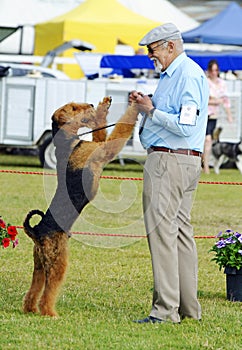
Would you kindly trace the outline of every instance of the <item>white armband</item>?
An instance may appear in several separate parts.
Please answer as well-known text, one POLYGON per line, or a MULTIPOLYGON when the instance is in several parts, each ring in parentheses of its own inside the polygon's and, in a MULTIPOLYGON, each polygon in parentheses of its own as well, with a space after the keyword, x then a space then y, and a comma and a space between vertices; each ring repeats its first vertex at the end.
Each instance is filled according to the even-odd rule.
POLYGON ((196 125, 196 121, 198 114, 199 116, 199 111, 195 105, 183 105, 181 108, 180 115, 179 124, 188 125, 192 125, 192 126, 196 125))

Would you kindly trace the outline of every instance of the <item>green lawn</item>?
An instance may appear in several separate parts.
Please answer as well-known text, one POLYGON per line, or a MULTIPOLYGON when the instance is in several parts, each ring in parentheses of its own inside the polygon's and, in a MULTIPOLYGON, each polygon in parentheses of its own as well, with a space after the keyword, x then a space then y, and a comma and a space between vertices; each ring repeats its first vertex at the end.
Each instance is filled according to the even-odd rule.
MULTIPOLYGON (((152 294, 152 275, 150 257, 146 239, 138 237, 145 235, 142 214, 141 198, 142 190, 142 181, 126 181, 102 179, 99 192, 94 202, 88 205, 73 227, 73 231, 94 233, 103 235, 74 234, 69 242, 70 260, 68 273, 57 304, 57 309, 60 315, 58 319, 29 314, 23 314, 21 308, 22 300, 30 284, 33 266, 32 253, 33 242, 19 229, 19 246, 14 250, 9 248, 0 251, 0 349, 34 349, 85 349, 89 350, 130 349, 140 350, 147 349, 172 349, 196 350, 200 349, 233 350, 241 349, 242 339, 241 330, 242 312, 242 304, 227 301, 225 291, 225 276, 211 260, 212 256, 208 251, 215 239, 196 238, 199 261, 199 297, 203 311, 203 319, 201 323, 191 320, 184 320, 181 325, 164 324, 160 325, 137 325, 131 320, 147 316, 150 310, 152 294)), ((230 228, 242 232, 241 211, 241 193, 242 189, 240 185, 214 185, 200 183, 194 197, 192 219, 196 236, 215 235, 220 231, 230 228)), ((0 173, 1 181, 1 198, 0 215, 12 224, 22 226, 23 219, 30 209, 46 209, 55 189, 55 176, 45 175, 0 173)), ((8 170, 42 172, 37 157, 0 154, 0 170, 8 170)), ((105 167, 103 175, 142 178, 142 164, 126 164, 124 168, 114 162, 105 167)), ((237 169, 224 169, 219 176, 214 174, 201 176, 201 181, 242 182, 242 177, 237 169)))

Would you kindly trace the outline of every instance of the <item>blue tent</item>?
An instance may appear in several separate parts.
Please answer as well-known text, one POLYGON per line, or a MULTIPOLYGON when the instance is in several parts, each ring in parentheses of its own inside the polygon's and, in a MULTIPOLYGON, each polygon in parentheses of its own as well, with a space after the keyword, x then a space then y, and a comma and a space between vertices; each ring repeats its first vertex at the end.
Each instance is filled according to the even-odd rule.
MULTIPOLYGON (((207 70, 208 63, 211 59, 215 59, 218 61, 221 71, 236 70, 242 70, 242 50, 236 51, 225 51, 221 52, 209 51, 204 51, 186 50, 186 54, 192 59, 200 65, 202 69, 207 70)), ((150 70, 154 69, 154 63, 145 55, 136 55, 132 56, 118 55, 104 55, 101 60, 100 65, 101 68, 111 68, 120 74, 126 77, 125 71, 135 69, 146 69, 150 70)))
MULTIPOLYGON (((217 59, 221 71, 236 70, 242 70, 242 50, 236 51, 225 51, 221 52, 209 51, 204 51, 186 50, 186 54, 192 59, 200 65, 203 70, 207 70, 208 62, 212 59, 217 59)), ((111 68, 115 70, 118 74, 121 74, 125 77, 127 77, 126 72, 135 69, 146 69, 150 70, 154 69, 154 63, 145 55, 136 55, 132 56, 118 55, 104 55, 101 60, 100 65, 101 68, 111 68)))
POLYGON ((186 52, 188 56, 201 66, 202 69, 206 70, 208 65, 208 62, 212 59, 216 59, 219 65, 221 71, 236 70, 242 70, 242 50, 236 51, 221 51, 223 52, 208 51, 202 52, 204 51, 187 50, 186 52))
POLYGON ((149 69, 154 69, 154 64, 149 58, 147 55, 132 55, 134 56, 128 55, 104 55, 101 60, 100 65, 101 68, 107 68, 122 69, 126 68, 127 69, 144 69, 142 68, 149 69))
POLYGON ((185 43, 207 43, 211 44, 234 45, 242 45, 242 10, 240 6, 235 2, 231 2, 224 10, 212 18, 208 20, 199 26, 192 30, 182 33, 182 36, 185 43))

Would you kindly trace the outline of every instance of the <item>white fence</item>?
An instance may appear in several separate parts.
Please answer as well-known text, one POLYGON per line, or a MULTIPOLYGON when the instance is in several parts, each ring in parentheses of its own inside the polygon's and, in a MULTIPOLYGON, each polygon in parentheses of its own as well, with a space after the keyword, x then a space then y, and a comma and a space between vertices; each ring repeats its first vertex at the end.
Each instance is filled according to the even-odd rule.
POLYGON ((242 80, 226 80, 228 91, 228 95, 230 99, 231 103, 231 112, 233 119, 232 123, 228 123, 226 114, 223 108, 221 106, 220 115, 217 124, 218 127, 222 127, 222 132, 220 136, 220 141, 225 142, 230 142, 234 143, 239 142, 242 138, 242 120, 241 116, 242 106, 242 97, 241 99, 242 91, 242 80))

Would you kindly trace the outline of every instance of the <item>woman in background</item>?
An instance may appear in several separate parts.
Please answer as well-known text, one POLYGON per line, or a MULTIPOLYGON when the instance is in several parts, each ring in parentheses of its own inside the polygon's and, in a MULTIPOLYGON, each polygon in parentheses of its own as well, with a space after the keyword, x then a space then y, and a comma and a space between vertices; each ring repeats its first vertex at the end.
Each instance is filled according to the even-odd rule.
POLYGON ((210 93, 208 107, 208 119, 206 133, 204 148, 203 159, 203 167, 204 173, 209 174, 209 161, 212 147, 213 133, 215 129, 220 110, 220 106, 223 106, 227 115, 227 119, 231 124, 232 120, 230 105, 230 101, 227 95, 227 90, 225 82, 222 78, 219 77, 219 66, 217 60, 210 60, 208 64, 207 72, 207 76, 209 85, 209 89, 210 93))

